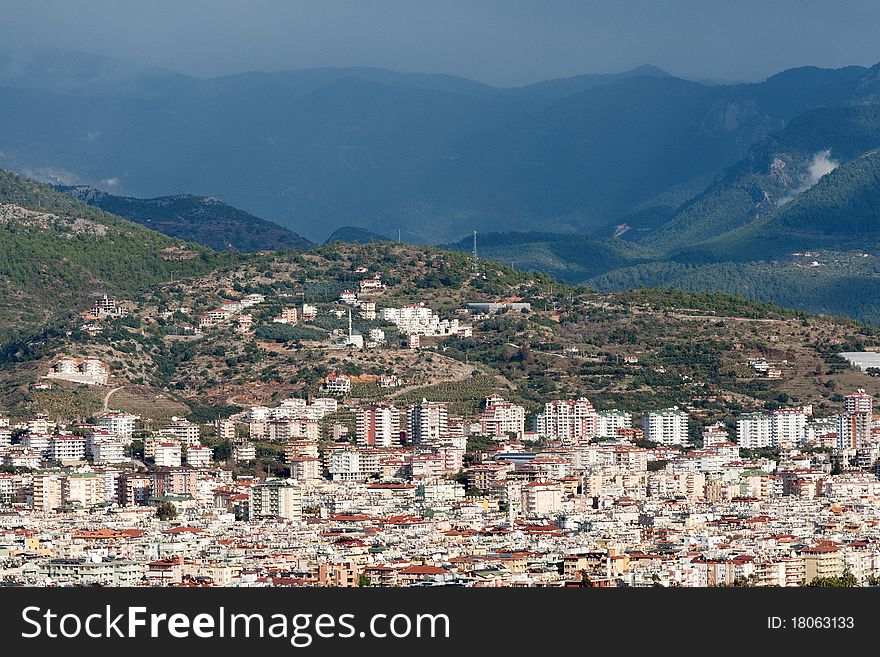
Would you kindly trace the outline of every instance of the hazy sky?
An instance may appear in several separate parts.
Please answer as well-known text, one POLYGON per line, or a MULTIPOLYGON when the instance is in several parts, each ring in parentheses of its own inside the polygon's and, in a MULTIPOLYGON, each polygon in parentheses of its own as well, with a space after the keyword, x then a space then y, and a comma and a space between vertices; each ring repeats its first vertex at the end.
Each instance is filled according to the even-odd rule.
POLYGON ((880 61, 880 0, 867 0, 227 0, 0 0, 0 47, 51 46, 119 57, 202 77, 251 70, 275 70, 324 66, 369 65, 401 70, 456 74, 499 85, 512 85, 587 72, 615 72, 648 62, 684 77, 752 81, 786 68, 804 65, 835 67, 850 64, 870 65, 880 61))

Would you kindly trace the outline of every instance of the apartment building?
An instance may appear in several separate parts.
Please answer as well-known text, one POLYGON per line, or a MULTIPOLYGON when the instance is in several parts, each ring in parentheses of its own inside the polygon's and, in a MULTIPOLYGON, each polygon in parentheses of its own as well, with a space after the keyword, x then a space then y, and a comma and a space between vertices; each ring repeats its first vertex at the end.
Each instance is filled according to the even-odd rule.
POLYGON ((492 436, 505 436, 510 433, 520 437, 525 432, 525 408, 504 400, 501 396, 492 395, 485 398, 484 406, 479 419, 481 434, 492 436))
POLYGON ((644 436, 646 440, 664 445, 685 445, 688 441, 688 414, 676 407, 655 411, 648 412, 643 419, 644 436))
POLYGON ((289 520, 299 520, 302 515, 302 496, 300 487, 292 483, 278 480, 257 484, 251 488, 249 499, 248 519, 271 517, 283 518, 289 520))
POLYGON ((575 400, 554 400, 546 403, 542 412, 535 417, 535 431, 541 436, 566 440, 594 437, 597 433, 598 421, 598 415, 593 405, 587 398, 582 397, 575 400))
POLYGON ((358 410, 356 420, 356 438, 359 445, 364 446, 391 447, 400 443, 400 412, 396 407, 390 404, 380 403, 362 407, 358 410))
POLYGON ((437 439, 447 433, 448 427, 448 413, 447 404, 430 402, 423 398, 421 402, 408 407, 406 428, 408 440, 413 444, 418 444, 423 441, 437 439))

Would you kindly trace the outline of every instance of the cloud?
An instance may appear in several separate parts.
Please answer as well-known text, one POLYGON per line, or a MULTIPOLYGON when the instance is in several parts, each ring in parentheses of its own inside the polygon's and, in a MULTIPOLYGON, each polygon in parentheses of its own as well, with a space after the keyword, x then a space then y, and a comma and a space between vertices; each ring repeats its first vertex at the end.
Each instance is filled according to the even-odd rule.
POLYGON ((796 196, 813 187, 821 178, 830 173, 839 166, 839 162, 831 158, 831 149, 825 149, 814 154, 805 174, 801 179, 801 184, 786 195, 779 199, 777 205, 780 206, 791 200, 796 196))
POLYGON ((839 166, 839 162, 830 158, 831 152, 830 148, 814 154, 812 161, 808 168, 809 179, 806 189, 814 185, 824 176, 831 172, 839 166))

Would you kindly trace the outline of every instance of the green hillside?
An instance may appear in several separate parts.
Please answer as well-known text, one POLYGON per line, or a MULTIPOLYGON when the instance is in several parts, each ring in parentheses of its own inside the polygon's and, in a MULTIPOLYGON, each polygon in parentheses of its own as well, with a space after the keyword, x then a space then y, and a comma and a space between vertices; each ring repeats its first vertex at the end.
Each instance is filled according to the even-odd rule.
POLYGON ((819 180, 817 184, 775 210, 764 218, 705 243, 694 246, 680 255, 681 259, 747 261, 784 257, 796 251, 832 249, 837 250, 861 249, 874 250, 880 240, 880 151, 873 151, 839 167, 819 180))
MULTIPOLYGON (((578 282, 613 269, 650 261, 659 257, 660 253, 647 247, 617 239, 595 239, 585 235, 550 233, 524 232, 520 233, 491 233, 478 236, 478 255, 511 265, 519 269, 545 272, 560 280, 571 282, 578 282)), ((472 249, 472 238, 466 238, 446 247, 469 253, 472 249)))
POLYGON ((314 246, 311 242, 282 226, 259 218, 214 198, 188 194, 145 199, 113 195, 91 187, 73 186, 59 186, 58 190, 78 199, 112 213, 143 225, 169 236, 203 245, 218 251, 233 250, 243 252, 252 252, 262 250, 306 250, 314 246))
POLYGON ((826 108, 810 111, 792 120, 785 129, 771 134, 752 147, 748 157, 728 169, 702 193, 682 205, 672 219, 644 237, 642 243, 661 249, 677 249, 711 239, 775 212, 779 205, 796 196, 812 183, 810 168, 816 158, 827 154, 829 160, 838 163, 846 163, 875 148, 880 147, 880 105, 864 105, 852 107, 826 108))
POLYGON ((0 170, 0 280, 0 342, 5 342, 22 332, 35 329, 61 314, 82 309, 96 296, 103 293, 126 296, 173 277, 183 277, 205 272, 222 262, 211 250, 185 244, 115 216, 59 193, 49 186, 0 170))

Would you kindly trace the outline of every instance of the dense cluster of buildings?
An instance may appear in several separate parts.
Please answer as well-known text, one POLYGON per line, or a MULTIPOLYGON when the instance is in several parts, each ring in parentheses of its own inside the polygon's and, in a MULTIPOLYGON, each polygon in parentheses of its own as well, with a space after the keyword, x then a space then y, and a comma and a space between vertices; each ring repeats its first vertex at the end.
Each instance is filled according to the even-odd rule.
POLYGON ((697 427, 683 408, 642 412, 640 429, 628 411, 596 409, 587 398, 550 400, 531 417, 524 407, 493 394, 485 399, 476 417, 456 417, 442 401, 349 403, 333 397, 286 400, 275 406, 254 406, 233 417, 202 426, 179 417, 148 431, 136 416, 108 411, 89 424, 63 425, 40 416, 16 423, 0 418, 0 422, 0 578, 12 583, 69 585, 376 586, 446 585, 481 586, 714 586, 718 585, 799 586, 818 578, 852 574, 860 584, 880 580, 880 444, 871 397, 860 391, 846 397, 840 416, 813 419, 810 407, 742 414, 732 433, 721 423, 697 427), (270 477, 254 465, 260 445, 273 445, 280 456, 270 477), (171 505, 177 517, 158 514, 171 505), (338 419, 354 416, 350 428, 338 419), (230 447, 220 457, 217 445, 230 447))

